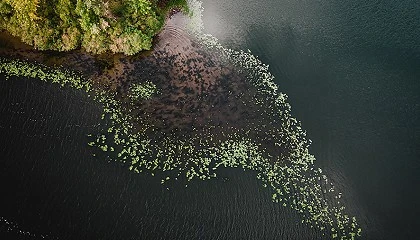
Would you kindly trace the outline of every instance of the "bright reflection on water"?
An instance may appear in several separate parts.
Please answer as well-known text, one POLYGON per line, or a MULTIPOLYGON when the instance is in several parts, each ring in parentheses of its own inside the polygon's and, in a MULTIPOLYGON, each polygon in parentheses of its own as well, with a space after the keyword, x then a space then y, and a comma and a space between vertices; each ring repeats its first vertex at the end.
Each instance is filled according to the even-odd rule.
POLYGON ((301 121, 313 143, 311 148, 318 162, 347 194, 350 206, 368 219, 365 229, 366 239, 414 239, 418 230, 420 210, 415 202, 420 193, 414 190, 419 183, 419 144, 420 101, 419 97, 420 59, 420 6, 414 1, 382 1, 378 2, 360 1, 299 1, 271 0, 261 1, 239 0, 223 1, 204 1, 204 7, 213 10, 204 12, 206 30, 230 46, 241 49, 249 49, 265 63, 270 65, 270 70, 275 76, 281 90, 288 94, 294 115, 301 121), (213 27, 210 21, 214 16, 224 20, 213 27))
MULTIPOLYGON (((244 50, 248 48, 269 66, 281 90, 289 95, 293 113, 303 124, 313 142, 311 150, 317 157, 317 163, 343 194, 343 201, 351 213, 357 216, 364 231, 364 239, 387 239, 412 238, 419 211, 413 207, 418 194, 414 190, 418 183, 418 157, 419 127, 419 70, 413 66, 419 66, 418 28, 419 18, 413 5, 408 2, 372 4, 353 2, 340 4, 309 1, 205 1, 204 23, 205 31, 213 34, 230 47, 244 50), (390 17, 391 12, 399 17, 390 17)), ((0 129, 3 135, 1 154, 6 156, 2 171, 3 188, 8 189, 10 182, 26 196, 22 197, 13 190, 9 191, 2 210, 2 226, 12 226, 3 223, 22 224, 18 228, 36 234, 78 239, 198 239, 271 239, 275 238, 296 239, 326 239, 319 232, 300 222, 301 218, 297 213, 272 202, 270 193, 259 185, 254 173, 235 170, 220 170, 222 178, 214 181, 194 182, 185 189, 184 184, 173 184, 170 191, 157 180, 147 175, 127 173, 126 167, 119 168, 100 159, 91 157, 91 149, 84 145, 87 134, 98 130, 94 122, 98 107, 76 93, 52 87, 39 86, 23 79, 13 79, 6 82, 2 80, 1 116, 0 129), (66 108, 57 114, 55 109, 66 108)), ((183 86, 186 92, 182 104, 183 108, 172 111, 170 117, 152 110, 156 108, 165 109, 163 96, 140 108, 151 113, 153 121, 163 133, 175 128, 202 127, 209 115, 211 125, 222 118, 221 124, 246 122, 241 115, 217 114, 217 110, 211 109, 213 97, 199 103, 208 108, 201 117, 203 122, 174 117, 184 113, 196 101, 188 95, 189 91, 205 93, 210 90, 192 83, 196 73, 173 64, 198 58, 193 48, 189 49, 190 42, 178 25, 181 20, 175 17, 173 25, 169 24, 155 52, 147 57, 156 65, 130 59, 128 64, 115 65, 128 67, 126 84, 143 80, 155 80, 160 89, 183 86), (188 76, 184 86, 176 81, 188 76)), ((209 59, 219 68, 216 53, 204 53, 199 59, 209 59)), ((213 69, 207 80, 215 80, 221 71, 213 69)), ((265 118, 248 108, 258 121, 265 118)), ((179 96, 178 92, 168 94, 170 101, 179 96)), ((196 70, 202 67, 198 61, 196 70)), ((238 79, 232 77, 230 83, 238 79)))

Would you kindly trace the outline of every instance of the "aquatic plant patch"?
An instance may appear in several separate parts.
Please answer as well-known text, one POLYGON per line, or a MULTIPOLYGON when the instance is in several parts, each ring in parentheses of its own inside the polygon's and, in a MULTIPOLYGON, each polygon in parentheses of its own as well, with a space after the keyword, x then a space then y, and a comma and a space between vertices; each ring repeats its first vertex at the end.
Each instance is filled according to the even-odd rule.
MULTIPOLYGON (((262 186, 272 193, 272 200, 301 214, 303 222, 315 227, 332 238, 345 239, 355 239, 362 231, 355 217, 348 214, 344 205, 341 201, 342 196, 321 169, 316 167, 315 157, 308 152, 311 143, 301 125, 291 114, 291 107, 287 100, 287 96, 279 91, 267 66, 248 51, 237 51, 223 47, 216 38, 202 33, 201 6, 200 1, 190 0, 189 5, 191 18, 188 32, 200 43, 199 50, 219 55, 225 64, 234 69, 243 77, 225 79, 222 75, 227 71, 220 70, 217 79, 212 79, 214 86, 205 88, 207 74, 188 69, 181 72, 176 80, 162 83, 153 78, 129 82, 128 95, 121 95, 92 86, 89 79, 67 70, 49 68, 43 65, 14 60, 0 59, 0 72, 9 76, 23 76, 84 90, 103 106, 103 132, 90 134, 91 140, 88 145, 94 148, 97 156, 122 163, 134 172, 158 176, 162 184, 175 183, 179 180, 185 180, 188 186, 192 181, 218 178, 219 168, 241 168, 247 171, 255 171, 262 186), (168 111, 154 108, 157 103, 163 104, 164 96, 175 99, 176 104, 167 107, 176 113, 167 118, 168 111), (217 115, 219 106, 228 106, 241 114, 230 118, 224 118, 223 114, 217 115), (185 116, 175 111, 188 105, 192 101, 200 103, 199 107, 191 107, 185 116), (184 91, 165 92, 164 84, 183 87, 184 91), (192 125, 184 124, 182 128, 177 124, 185 118, 191 118, 192 125), (157 119, 162 119, 162 125, 171 127, 165 128, 158 126, 157 119), (211 100, 220 98, 220 105, 215 105, 211 100), (150 106, 151 112, 143 111, 145 105, 150 106), (223 122, 213 120, 222 118, 223 122)), ((203 65, 200 58, 191 58, 182 63, 179 67, 203 65)))

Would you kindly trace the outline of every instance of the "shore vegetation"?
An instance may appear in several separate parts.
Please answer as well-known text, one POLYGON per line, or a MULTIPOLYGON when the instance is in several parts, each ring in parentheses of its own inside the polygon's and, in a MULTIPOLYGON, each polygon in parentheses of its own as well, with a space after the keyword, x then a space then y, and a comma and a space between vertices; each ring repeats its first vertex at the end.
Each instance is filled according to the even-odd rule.
POLYGON ((264 64, 249 51, 238 51, 224 47, 216 38, 202 32, 201 9, 201 1, 188 0, 191 20, 189 27, 198 41, 195 51, 208 52, 225 64, 218 65, 216 60, 210 63, 218 68, 232 67, 241 74, 239 78, 229 78, 225 83, 221 73, 217 80, 218 86, 202 90, 207 80, 216 76, 209 74, 212 70, 209 63, 199 55, 190 54, 187 59, 170 47, 158 55, 157 66, 174 66, 182 69, 175 75, 154 74, 161 73, 142 69, 137 72, 133 71, 126 78, 124 94, 119 94, 91 83, 95 82, 69 70, 52 68, 36 63, 0 58, 0 74, 5 74, 7 79, 17 76, 35 78, 63 86, 84 90, 98 103, 102 106, 102 115, 99 121, 100 130, 90 135, 88 144, 94 156, 119 163, 136 173, 149 174, 157 178, 168 191, 178 181, 186 186, 195 180, 221 180, 225 178, 219 170, 225 168, 240 168, 246 171, 255 172, 262 186, 270 192, 272 201, 294 210, 302 217, 302 223, 319 230, 328 239, 354 240, 362 235, 362 229, 352 209, 346 209, 347 198, 335 186, 334 179, 329 179, 322 169, 317 167, 315 156, 310 153, 309 149, 311 142, 298 120, 293 117, 290 105, 287 101, 287 95, 280 92, 268 65, 264 64), (223 118, 223 106, 229 106, 229 112, 241 113, 234 118, 223 118), (189 95, 186 86, 195 86, 193 94, 189 95), (206 66, 205 71, 200 71, 199 65, 206 66), (210 117, 218 113, 216 122, 210 117), (215 97, 220 104, 215 106, 215 97))
POLYGON ((153 38, 162 28, 166 17, 172 9, 188 10, 186 0, 0 0, 0 29, 5 30, 15 36, 20 38, 23 42, 32 46, 39 50, 69 51, 81 47, 87 51, 96 54, 108 52, 132 55, 144 50, 151 50, 153 38))

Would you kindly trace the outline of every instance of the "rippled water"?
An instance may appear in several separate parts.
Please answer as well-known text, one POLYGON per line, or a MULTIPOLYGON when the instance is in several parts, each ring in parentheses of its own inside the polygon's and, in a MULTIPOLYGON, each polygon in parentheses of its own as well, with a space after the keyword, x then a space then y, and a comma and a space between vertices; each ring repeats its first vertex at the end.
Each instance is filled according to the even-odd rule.
POLYGON ((288 94, 294 114, 302 123, 313 143, 311 148, 319 163, 337 183, 344 188, 354 206, 366 220, 367 239, 415 239, 418 232, 420 210, 416 203, 420 193, 416 189, 420 181, 419 147, 420 139, 420 34, 420 5, 415 1, 298 1, 217 1, 205 1, 204 21, 206 29, 226 44, 237 48, 250 49, 268 65, 282 91, 288 94))
POLYGON ((0 107, 2 117, 0 122, 2 163, 1 184, 3 191, 3 199, 1 207, 2 219, 1 227, 2 235, 9 239, 202 239, 270 239, 281 236, 291 239, 314 239, 319 233, 300 223, 300 219, 295 212, 272 202, 270 193, 257 182, 254 173, 237 170, 223 170, 224 180, 197 181, 185 188, 183 184, 174 184, 169 192, 159 179, 144 175, 131 173, 124 167, 93 157, 91 150, 86 143, 88 139, 87 134, 98 131, 98 122, 100 118, 100 107, 91 102, 84 93, 47 84, 35 79, 24 79, 12 78, 6 81, 2 78, 0 92, 3 97, 0 107))
MULTIPOLYGON (((420 167, 419 163, 420 109, 420 78, 419 7, 414 1, 365 3, 360 1, 339 4, 326 1, 288 1, 214 0, 204 2, 204 18, 205 30, 219 38, 226 45, 236 49, 249 49, 270 67, 282 92, 287 93, 295 116, 300 120, 313 141, 311 151, 317 158, 317 163, 344 193, 348 208, 359 217, 365 234, 363 239, 413 239, 419 226, 417 201, 420 167)), ((255 173, 238 170, 224 170, 225 180, 197 181, 185 188, 183 184, 171 186, 170 192, 153 177, 128 172, 125 167, 92 156, 91 150, 87 145, 87 134, 98 131, 101 108, 80 92, 49 85, 33 79, 11 79, 6 82, 1 74, 0 89, 1 183, 3 202, 0 208, 0 232, 9 238, 48 239, 324 239, 319 232, 300 223, 300 217, 293 211, 271 202, 271 194, 256 181, 255 173)))

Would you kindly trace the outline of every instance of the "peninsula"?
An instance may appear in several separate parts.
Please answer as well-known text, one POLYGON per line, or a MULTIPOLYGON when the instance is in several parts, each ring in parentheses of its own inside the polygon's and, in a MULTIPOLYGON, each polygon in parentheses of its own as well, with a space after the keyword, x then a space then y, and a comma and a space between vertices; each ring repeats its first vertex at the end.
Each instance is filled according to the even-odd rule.
POLYGON ((154 36, 162 29, 167 15, 174 9, 188 11, 186 0, 0 0, 0 30, 5 30, 14 36, 19 38, 25 43, 30 45, 39 50, 70 51, 81 47, 90 53, 99 54, 108 52, 115 53, 123 53, 127 55, 133 55, 141 51, 151 49, 154 36))
POLYGON ((117 162, 131 171, 156 177, 167 190, 181 184, 186 186, 196 180, 224 179, 223 173, 218 170, 225 168, 240 168, 246 171, 253 171, 263 187, 270 193, 272 201, 294 210, 302 216, 301 222, 317 229, 332 239, 354 240, 362 231, 355 217, 346 211, 340 194, 320 168, 315 165, 315 158, 309 151, 310 141, 300 123, 292 114, 286 95, 280 92, 268 65, 264 64, 249 51, 235 50, 224 47, 217 39, 201 30, 201 2, 194 0, 188 0, 189 10, 185 7, 187 0, 107 0, 0 0, 1 29, 0 40, 0 73, 5 79, 28 78, 48 82, 57 86, 85 91, 102 110, 97 129, 86 137, 87 145, 93 156, 111 162, 117 162), (174 9, 191 11, 190 18, 180 13, 170 15, 174 9), (17 38, 30 45, 21 44, 17 38), (135 54, 148 49, 153 50, 135 54))

